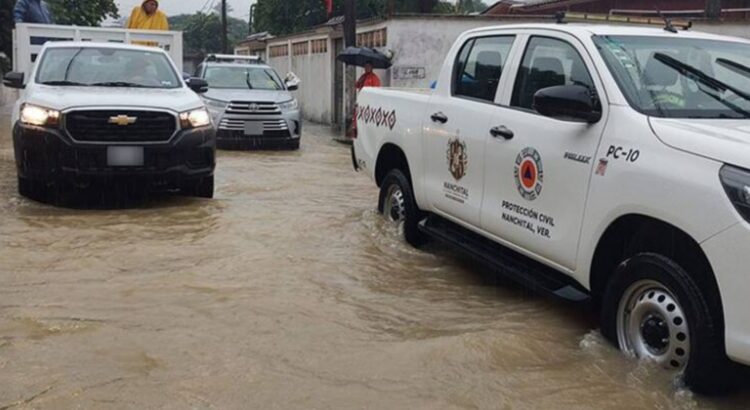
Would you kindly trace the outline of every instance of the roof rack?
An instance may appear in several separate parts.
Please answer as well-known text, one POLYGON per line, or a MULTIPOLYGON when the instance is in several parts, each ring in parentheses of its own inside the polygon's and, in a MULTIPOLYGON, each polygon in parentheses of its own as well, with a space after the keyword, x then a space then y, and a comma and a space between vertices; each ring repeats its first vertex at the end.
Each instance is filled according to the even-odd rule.
POLYGON ((668 24, 661 15, 657 18, 622 16, 618 15, 602 14, 578 13, 559 13, 555 16, 558 23, 564 24, 568 19, 603 22, 622 23, 657 25, 663 27, 671 32, 676 32, 677 29, 688 30, 692 27, 692 21, 680 21, 668 20, 668 24))
POLYGON ((253 63, 260 64, 264 61, 258 56, 249 55, 225 54, 208 54, 205 59, 206 62, 212 62, 235 63, 253 63))

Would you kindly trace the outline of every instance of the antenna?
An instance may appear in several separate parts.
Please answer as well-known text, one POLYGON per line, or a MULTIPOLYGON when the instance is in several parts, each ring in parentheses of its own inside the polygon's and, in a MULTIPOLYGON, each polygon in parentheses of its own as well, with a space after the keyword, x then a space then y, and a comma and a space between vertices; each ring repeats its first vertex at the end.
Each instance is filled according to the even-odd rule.
POLYGON ((678 29, 674 27, 671 20, 662 13, 660 9, 657 4, 656 9, 657 15, 664 20, 665 25, 664 30, 669 32, 672 33, 678 33, 678 29))
POLYGON ((566 20, 565 22, 566 13, 563 11, 559 11, 555 13, 555 19, 557 24, 567 24, 566 20))

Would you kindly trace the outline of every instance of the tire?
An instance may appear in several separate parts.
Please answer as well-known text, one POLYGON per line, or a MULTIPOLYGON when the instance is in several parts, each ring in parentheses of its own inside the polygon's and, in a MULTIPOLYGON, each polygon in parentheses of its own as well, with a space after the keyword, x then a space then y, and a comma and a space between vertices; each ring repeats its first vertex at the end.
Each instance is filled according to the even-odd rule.
POLYGON ((393 169, 387 174, 382 183, 379 197, 378 210, 382 214, 390 221, 398 223, 403 223, 403 228, 405 240, 411 245, 415 247, 419 247, 425 244, 428 238, 419 229, 418 225, 421 220, 425 218, 426 214, 419 209, 414 198, 413 191, 409 180, 400 169, 393 169))
POLYGON ((182 193, 187 196, 210 199, 214 198, 214 176, 210 176, 197 179, 192 181, 188 184, 182 189, 182 193))
POLYGON ((673 371, 682 371, 683 382, 697 392, 704 394, 722 394, 734 389, 737 378, 732 375, 733 367, 725 353, 723 331, 718 320, 722 312, 710 308, 710 298, 684 269, 672 260, 658 254, 640 253, 620 264, 607 286, 602 303, 602 331, 605 337, 625 352, 642 359, 649 359, 673 371))

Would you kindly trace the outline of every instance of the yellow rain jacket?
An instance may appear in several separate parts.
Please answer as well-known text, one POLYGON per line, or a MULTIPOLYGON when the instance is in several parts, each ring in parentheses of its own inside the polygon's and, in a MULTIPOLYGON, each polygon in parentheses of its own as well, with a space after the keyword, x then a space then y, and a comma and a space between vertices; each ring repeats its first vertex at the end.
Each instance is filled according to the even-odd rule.
POLYGON ((157 30, 169 30, 169 26, 167 17, 164 13, 157 9, 152 15, 148 15, 142 5, 151 0, 144 0, 141 6, 134 8, 128 21, 127 26, 128 29, 157 30))

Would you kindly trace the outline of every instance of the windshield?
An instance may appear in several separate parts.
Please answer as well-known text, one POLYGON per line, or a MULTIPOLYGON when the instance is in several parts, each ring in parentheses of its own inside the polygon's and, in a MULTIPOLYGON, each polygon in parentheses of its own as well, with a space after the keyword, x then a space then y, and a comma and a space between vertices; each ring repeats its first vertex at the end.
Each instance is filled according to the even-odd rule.
POLYGON ((594 41, 627 99, 634 108, 647 115, 672 118, 750 118, 750 44, 712 40, 686 39, 670 37, 622 36, 595 36, 594 41))
POLYGON ((268 90, 284 90, 283 83, 273 69, 266 67, 231 66, 215 66, 206 68, 205 79, 208 83, 210 88, 227 89, 245 89, 268 90))
POLYGON ((182 86, 181 81, 175 72, 167 57, 163 53, 134 50, 126 50, 110 48, 80 48, 73 47, 49 49, 45 52, 38 71, 36 82, 43 84, 65 86, 98 86, 152 88, 177 88, 182 86))

